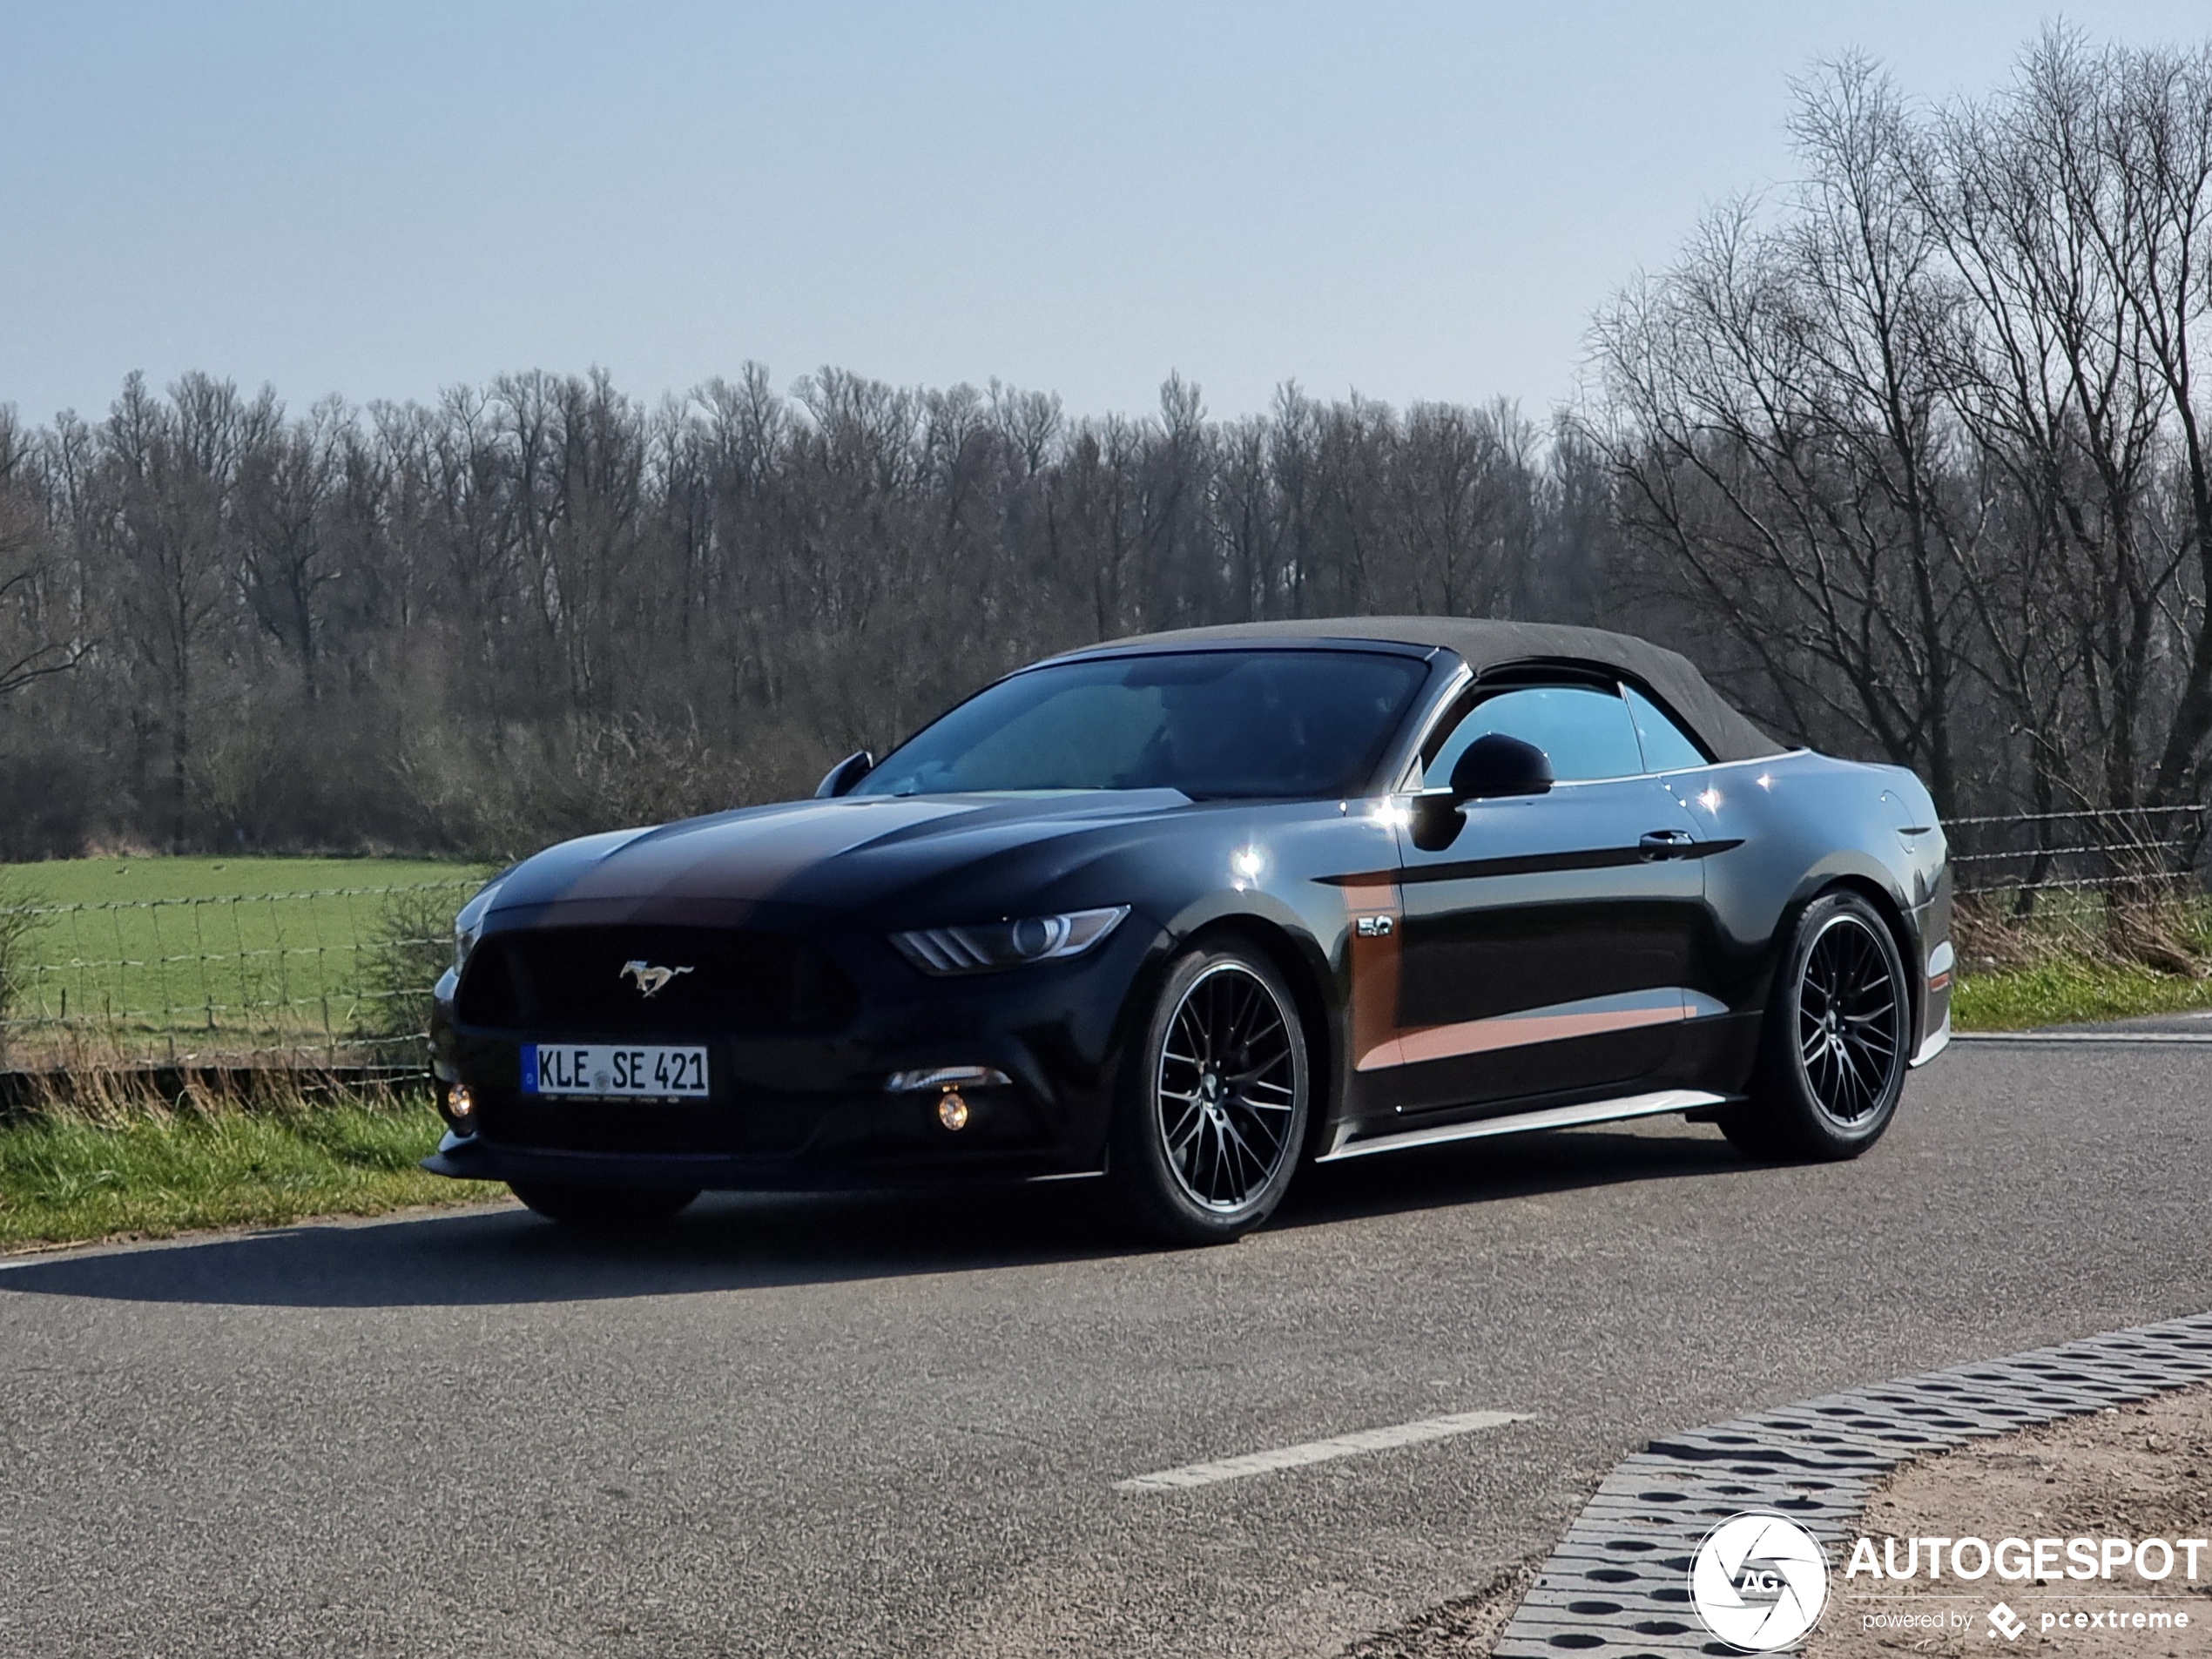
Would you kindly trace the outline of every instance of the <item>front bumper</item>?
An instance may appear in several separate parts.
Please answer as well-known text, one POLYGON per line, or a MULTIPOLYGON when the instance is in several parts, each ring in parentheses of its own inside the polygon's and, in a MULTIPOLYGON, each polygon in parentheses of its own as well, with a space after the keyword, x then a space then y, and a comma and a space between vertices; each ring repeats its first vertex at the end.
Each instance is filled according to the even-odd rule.
POLYGON ((499 1030, 466 1026, 456 1018, 453 975, 442 980, 432 1013, 433 1052, 442 1109, 454 1084, 467 1084, 475 1105, 469 1133, 450 1132, 422 1168, 448 1177, 764 1190, 833 1190, 1029 1180, 1091 1174, 1102 1170, 1115 1081, 1137 990, 1171 942, 1157 926, 1133 914, 1092 953, 1073 961, 941 980, 920 974, 876 939, 811 934, 860 988, 857 1010, 840 1031, 809 1036, 743 1036, 674 1029, 649 1040, 708 1047, 711 1097, 685 1102, 538 1096, 520 1089, 523 1043, 644 1040, 578 1030, 499 1030), (960 1089, 970 1110, 958 1131, 940 1121, 937 1089, 892 1092, 884 1086, 892 1072, 943 1066, 987 1066, 1006 1075, 1007 1084, 960 1089))

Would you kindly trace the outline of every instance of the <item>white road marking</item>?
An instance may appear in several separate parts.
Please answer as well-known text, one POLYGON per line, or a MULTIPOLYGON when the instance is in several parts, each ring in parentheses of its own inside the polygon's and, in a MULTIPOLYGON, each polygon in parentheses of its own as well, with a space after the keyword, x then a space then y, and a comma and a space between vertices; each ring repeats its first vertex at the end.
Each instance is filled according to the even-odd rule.
POLYGON ((1117 1481, 1114 1489, 1128 1492, 1150 1492, 1188 1488, 1484 1430, 1528 1419, 1527 1414, 1493 1411, 1476 1411, 1417 1420, 1227 1459, 1196 1463, 1117 1481))

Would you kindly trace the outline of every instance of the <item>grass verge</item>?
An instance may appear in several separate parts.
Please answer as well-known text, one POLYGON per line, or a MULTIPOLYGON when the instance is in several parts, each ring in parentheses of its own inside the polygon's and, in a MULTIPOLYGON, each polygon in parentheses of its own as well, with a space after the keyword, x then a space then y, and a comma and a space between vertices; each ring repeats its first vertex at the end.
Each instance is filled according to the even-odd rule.
POLYGON ((59 1108, 0 1126, 0 1251, 119 1236, 162 1237, 196 1229, 279 1224, 315 1216, 376 1214, 408 1206, 481 1201, 495 1190, 431 1176, 415 1166, 436 1144, 442 1123, 424 1095, 355 1099, 250 1110, 219 1103, 91 1116, 59 1108))
POLYGON ((1958 981, 1952 1008, 1955 1029, 1968 1031, 2009 1030, 2047 1025, 2087 1022, 2212 1008, 2212 979, 2197 979, 2094 959, 2055 957, 2028 965, 1968 974, 1958 981))

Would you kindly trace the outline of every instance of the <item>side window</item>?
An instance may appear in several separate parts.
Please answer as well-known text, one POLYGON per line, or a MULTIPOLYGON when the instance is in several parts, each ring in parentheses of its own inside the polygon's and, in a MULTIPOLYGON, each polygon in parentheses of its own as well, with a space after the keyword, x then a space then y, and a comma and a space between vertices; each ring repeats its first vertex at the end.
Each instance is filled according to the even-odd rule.
POLYGON ((1657 773, 1710 765, 1710 759, 1676 723, 1634 687, 1623 685, 1622 691, 1640 739, 1645 770, 1657 773))
POLYGON ((1633 776, 1645 770, 1635 731, 1623 698, 1614 690, 1582 685, 1520 686, 1501 691, 1478 701, 1423 766, 1424 781, 1432 787, 1447 782, 1461 752, 1479 737, 1499 732, 1532 744, 1546 752, 1556 779, 1563 782, 1633 776))

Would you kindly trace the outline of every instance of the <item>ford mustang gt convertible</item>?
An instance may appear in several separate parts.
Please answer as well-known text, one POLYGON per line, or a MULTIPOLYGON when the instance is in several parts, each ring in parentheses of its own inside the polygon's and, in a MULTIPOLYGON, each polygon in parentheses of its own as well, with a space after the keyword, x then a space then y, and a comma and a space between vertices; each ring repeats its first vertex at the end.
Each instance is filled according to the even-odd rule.
POLYGON ((1597 630, 1434 617, 1273 623, 1145 636, 1055 657, 992 683, 877 761, 861 752, 834 767, 813 799, 583 838, 541 852, 491 880, 458 915, 455 964, 435 987, 433 1062, 448 1130, 428 1170, 504 1183, 543 1216, 602 1227, 667 1217, 705 1189, 805 1190, 1103 1178, 1131 1222, 1163 1241, 1225 1241, 1264 1221, 1300 1167, 1499 1135, 1670 1113, 1711 1123, 1756 1158, 1849 1158, 1883 1135, 1912 1069, 1947 1042, 1952 961, 1946 838, 1912 772, 1781 748, 1721 698, 1681 655, 1597 630))

